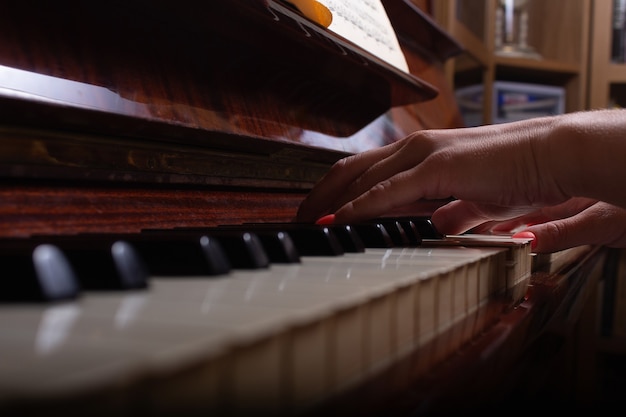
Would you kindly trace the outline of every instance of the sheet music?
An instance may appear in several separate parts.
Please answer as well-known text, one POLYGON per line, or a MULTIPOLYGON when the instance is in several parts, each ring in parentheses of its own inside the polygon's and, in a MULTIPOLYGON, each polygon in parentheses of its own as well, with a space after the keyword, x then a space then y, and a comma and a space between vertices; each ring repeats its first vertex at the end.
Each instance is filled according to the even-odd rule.
POLYGON ((349 40, 376 56, 402 70, 408 73, 408 65, 400 47, 397 37, 381 1, 377 0, 361 0, 357 1, 335 0, 318 0, 330 10, 333 16, 332 22, 328 29, 349 40))

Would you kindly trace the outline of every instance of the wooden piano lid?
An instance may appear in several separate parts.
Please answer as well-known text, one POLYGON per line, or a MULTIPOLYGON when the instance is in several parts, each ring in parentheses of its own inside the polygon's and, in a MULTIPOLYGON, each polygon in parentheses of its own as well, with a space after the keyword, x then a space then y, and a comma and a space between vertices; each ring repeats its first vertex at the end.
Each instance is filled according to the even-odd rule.
MULTIPOLYGON (((389 143, 420 127, 421 103, 427 105, 441 97, 439 86, 390 65, 299 15, 281 2, 266 0, 182 0, 175 2, 133 1, 87 2, 71 0, 44 3, 28 0, 4 6, 0 21, 0 178, 6 186, 0 196, 7 204, 7 223, 0 225, 0 235, 19 235, 67 229, 84 231, 127 230, 131 216, 116 217, 114 213, 136 213, 131 228, 171 225, 197 225, 201 220, 213 222, 287 220, 303 196, 336 160, 351 153, 389 143), (38 207, 31 218, 22 216, 17 208, 26 205, 38 207), (50 221, 52 213, 58 214, 62 220, 50 221)), ((415 25, 432 25, 417 14, 415 25)), ((432 112, 442 114, 439 104, 432 112)))
MULTIPOLYGON (((23 128, 45 129, 45 144, 62 138, 50 135, 51 130, 76 132, 87 147, 94 136, 110 135, 130 145, 134 139, 146 144, 175 143, 243 153, 279 154, 281 160, 294 154, 326 164, 346 154, 385 144, 403 137, 414 125, 403 131, 386 113, 391 109, 432 100, 439 92, 434 86, 379 59, 330 31, 306 19, 279 1, 226 1, 132 2, 112 1, 105 4, 67 0, 29 8, 29 0, 6 6, 0 19, 0 122, 5 128, 20 130, 11 136, 24 141, 23 128), (323 153, 320 148, 338 152, 323 153)), ((431 33, 433 26, 422 14, 415 13, 415 26, 426 26, 422 33, 431 33)), ((61 135, 66 143, 70 135, 61 135)))
MULTIPOLYGON (((2 99, 21 100, 26 93, 30 105, 47 107, 27 122, 43 123, 42 117, 57 120, 59 106, 88 110, 80 118, 90 117, 93 111, 141 119, 143 125, 147 121, 222 131, 235 130, 233 124, 245 133, 266 137, 279 136, 270 130, 283 126, 309 129, 339 137, 351 135, 391 108, 434 98, 438 91, 434 86, 381 60, 343 38, 306 19, 279 1, 227 1, 129 2, 86 3, 73 0, 62 1, 27 9, 28 1, 3 11, 3 55, 0 62, 5 71, 17 69, 27 72, 13 74, 13 83, 0 90, 2 99), (66 85, 57 90, 48 87, 50 79, 42 77, 17 84, 25 73, 33 73, 64 80, 66 85), (61 90, 74 90, 81 100, 68 100, 61 90), (7 94, 6 88, 23 95, 7 94)), ((22 112, 15 112, 9 117, 24 116, 22 112)), ((65 117, 64 124, 76 121, 65 117)))

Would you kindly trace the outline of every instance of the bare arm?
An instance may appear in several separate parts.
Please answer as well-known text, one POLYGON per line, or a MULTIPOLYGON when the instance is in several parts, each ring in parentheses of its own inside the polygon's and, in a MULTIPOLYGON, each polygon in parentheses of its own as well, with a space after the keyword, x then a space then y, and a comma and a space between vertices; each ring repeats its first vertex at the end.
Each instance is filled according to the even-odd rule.
POLYGON ((302 202, 298 214, 300 221, 313 221, 328 213, 335 213, 337 222, 353 222, 392 213, 424 199, 456 199, 433 213, 433 220, 438 227, 442 224, 448 233, 458 233, 489 220, 505 220, 535 211, 541 207, 559 204, 573 197, 588 197, 626 208, 626 110, 599 110, 473 128, 418 131, 391 145, 352 156, 337 163, 302 202))

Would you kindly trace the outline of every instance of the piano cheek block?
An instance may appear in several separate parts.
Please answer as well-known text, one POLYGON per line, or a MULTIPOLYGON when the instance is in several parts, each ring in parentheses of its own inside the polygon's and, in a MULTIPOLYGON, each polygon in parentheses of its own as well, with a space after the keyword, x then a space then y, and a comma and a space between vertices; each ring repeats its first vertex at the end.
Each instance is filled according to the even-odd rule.
POLYGON ((8 254, 0 257, 5 269, 6 276, 2 279, 3 284, 0 288, 0 301, 13 302, 57 301, 77 298, 80 291, 80 287, 73 269, 62 251, 54 245, 42 244, 35 247, 32 251, 16 254, 8 254))

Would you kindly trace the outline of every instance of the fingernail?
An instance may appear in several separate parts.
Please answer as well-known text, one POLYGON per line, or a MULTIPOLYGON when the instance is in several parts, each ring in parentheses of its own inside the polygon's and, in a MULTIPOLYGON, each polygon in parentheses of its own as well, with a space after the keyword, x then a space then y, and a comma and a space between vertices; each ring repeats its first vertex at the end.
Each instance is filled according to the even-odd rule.
POLYGON ((529 231, 522 231, 513 235, 512 238, 520 238, 531 239, 531 249, 535 249, 537 245, 537 239, 534 233, 533 233, 529 231))
POLYGON ((335 214, 328 214, 318 219, 315 223, 318 225, 329 225, 334 223, 335 219, 335 214))

